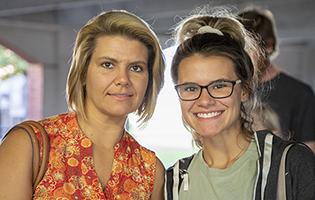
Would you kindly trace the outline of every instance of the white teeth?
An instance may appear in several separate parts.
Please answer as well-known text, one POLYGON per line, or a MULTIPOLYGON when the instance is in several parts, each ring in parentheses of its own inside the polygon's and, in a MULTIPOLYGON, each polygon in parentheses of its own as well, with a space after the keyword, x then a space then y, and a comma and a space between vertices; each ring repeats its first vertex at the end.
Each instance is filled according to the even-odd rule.
POLYGON ((217 116, 221 114, 221 112, 214 112, 210 113, 199 113, 196 115, 200 118, 209 118, 217 116))

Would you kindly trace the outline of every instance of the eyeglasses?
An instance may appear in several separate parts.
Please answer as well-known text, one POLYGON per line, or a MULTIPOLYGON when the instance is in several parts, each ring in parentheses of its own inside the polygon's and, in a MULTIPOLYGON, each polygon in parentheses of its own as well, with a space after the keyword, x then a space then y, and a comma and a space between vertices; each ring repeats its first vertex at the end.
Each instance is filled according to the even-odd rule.
POLYGON ((233 81, 224 80, 220 81, 217 81, 213 82, 208 85, 204 86, 199 85, 195 83, 186 83, 174 86, 180 99, 184 101, 190 101, 197 100, 201 95, 203 87, 204 88, 206 88, 210 96, 213 98, 219 99, 226 98, 232 95, 234 88, 235 85, 242 82, 241 80, 233 81))

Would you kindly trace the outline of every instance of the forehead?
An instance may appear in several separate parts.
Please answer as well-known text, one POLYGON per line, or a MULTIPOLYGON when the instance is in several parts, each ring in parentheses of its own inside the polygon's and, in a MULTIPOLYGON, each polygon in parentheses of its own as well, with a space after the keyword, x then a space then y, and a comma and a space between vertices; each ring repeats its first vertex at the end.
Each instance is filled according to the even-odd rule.
POLYGON ((123 55, 128 56, 126 55, 132 56, 136 56, 140 58, 143 57, 147 60, 148 54, 148 50, 146 46, 141 42, 137 40, 131 39, 121 36, 111 36, 103 35, 105 36, 100 36, 96 41, 96 45, 93 54, 108 54, 114 56, 119 56, 123 55))
POLYGON ((207 84, 212 81, 220 79, 224 79, 231 80, 238 79, 234 70, 234 64, 232 60, 224 56, 204 56, 197 54, 193 56, 183 59, 179 65, 178 72, 178 83, 189 82, 193 82, 207 84))

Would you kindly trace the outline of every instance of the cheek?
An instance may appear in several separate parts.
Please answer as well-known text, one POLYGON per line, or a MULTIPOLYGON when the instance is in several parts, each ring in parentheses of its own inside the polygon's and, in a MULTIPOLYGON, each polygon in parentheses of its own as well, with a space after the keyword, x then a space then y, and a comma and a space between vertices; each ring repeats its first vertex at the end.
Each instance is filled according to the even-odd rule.
POLYGON ((136 86, 136 90, 137 89, 139 94, 144 97, 148 86, 148 77, 143 77, 145 78, 139 79, 134 82, 136 86))
POLYGON ((103 78, 101 73, 97 73, 93 67, 94 66, 89 66, 86 73, 84 83, 84 85, 86 85, 91 88, 95 88, 93 87, 97 86, 98 82, 103 82, 104 80, 104 78, 103 78), (99 81, 94 81, 97 80, 99 81))
POLYGON ((181 101, 180 99, 180 103, 182 114, 186 119, 185 115, 186 116, 188 116, 189 112, 193 105, 193 102, 185 101, 181 101))
POLYGON ((180 100, 180 104, 181 108, 182 111, 186 110, 187 106, 187 102, 183 101, 180 100))
POLYGON ((86 77, 86 81, 85 82, 87 87, 89 87, 91 89, 97 89, 101 86, 103 86, 103 87, 107 85, 109 80, 103 77, 96 75, 98 76, 93 77, 89 76, 86 77))

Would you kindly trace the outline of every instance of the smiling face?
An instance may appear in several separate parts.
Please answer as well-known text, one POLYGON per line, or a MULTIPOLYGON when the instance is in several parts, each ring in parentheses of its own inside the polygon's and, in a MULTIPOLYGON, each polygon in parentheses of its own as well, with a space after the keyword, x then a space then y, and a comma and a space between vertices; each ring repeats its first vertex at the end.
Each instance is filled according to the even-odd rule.
MULTIPOLYGON (((180 101, 183 117, 190 127, 200 134, 203 137, 214 136, 223 133, 228 133, 232 131, 239 133, 241 129, 240 118, 240 103, 246 101, 247 97, 246 91, 242 89, 241 84, 235 84, 233 92, 231 96, 223 99, 213 99, 204 88, 199 99, 191 101, 180 101)), ((223 80, 235 81, 239 79, 234 72, 233 62, 229 58, 221 56, 212 56, 206 57, 196 54, 194 56, 183 59, 179 65, 178 74, 178 84, 189 83, 196 83, 200 85, 207 85, 214 81, 223 80)))
POLYGON ((85 110, 87 114, 92 113, 100 118, 106 116, 112 118, 121 118, 125 119, 129 113, 133 112, 138 109, 144 97, 148 83, 149 78, 148 69, 148 51, 145 45, 138 41, 134 40, 130 40, 120 36, 102 36, 98 38, 96 47, 88 67, 86 78, 84 85, 86 85, 86 91, 85 110))

